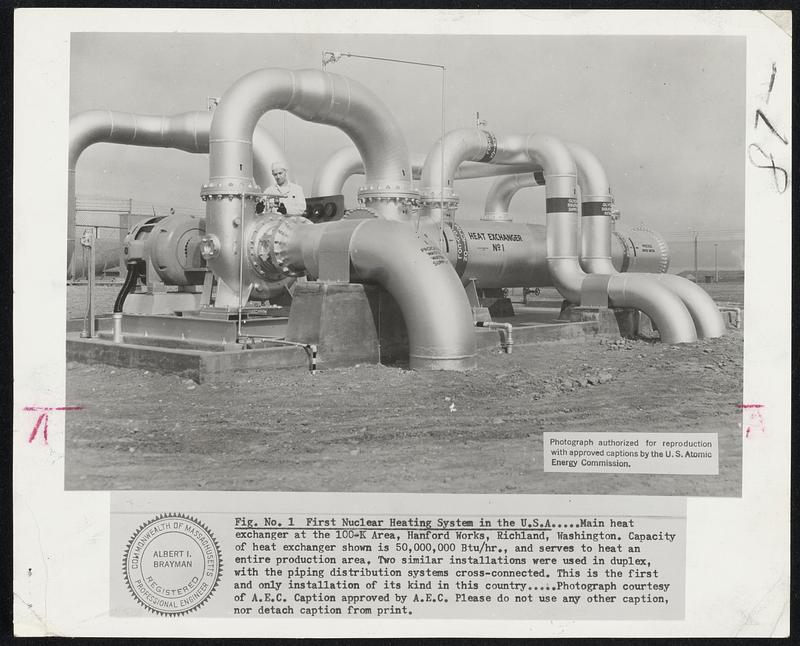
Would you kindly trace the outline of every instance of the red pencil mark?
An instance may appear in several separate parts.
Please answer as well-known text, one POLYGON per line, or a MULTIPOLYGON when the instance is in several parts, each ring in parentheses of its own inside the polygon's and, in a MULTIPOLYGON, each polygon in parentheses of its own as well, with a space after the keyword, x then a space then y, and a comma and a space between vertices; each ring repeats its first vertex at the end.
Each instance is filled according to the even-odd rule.
POLYGON ((760 410, 765 407, 763 404, 738 404, 737 408, 744 410, 749 410, 749 417, 745 431, 745 437, 749 437, 751 432, 757 428, 761 429, 761 432, 765 432, 765 420, 760 410))
POLYGON ((32 443, 36 437, 41 426, 43 426, 42 434, 45 445, 48 443, 48 430, 49 412, 56 411, 67 411, 82 410, 82 406, 43 407, 40 406, 25 406, 22 410, 29 412, 38 412, 40 413, 27 442, 32 443))

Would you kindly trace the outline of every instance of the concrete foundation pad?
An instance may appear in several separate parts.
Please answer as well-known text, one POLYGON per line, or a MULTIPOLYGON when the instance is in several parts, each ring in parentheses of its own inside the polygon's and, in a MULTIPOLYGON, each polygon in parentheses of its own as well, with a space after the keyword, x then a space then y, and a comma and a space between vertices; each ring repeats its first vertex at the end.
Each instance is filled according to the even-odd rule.
POLYGON ((118 344, 102 339, 84 339, 69 333, 66 340, 66 360, 86 363, 98 363, 120 367, 144 369, 167 374, 176 374, 203 383, 228 375, 232 372, 241 370, 310 367, 309 357, 304 348, 294 346, 270 347, 261 349, 239 350, 217 352, 168 348, 127 344, 118 344))
MULTIPOLYGON (((593 338, 602 334, 596 321, 582 321, 584 322, 539 324, 514 326, 512 332, 513 346, 568 340, 585 339, 593 338)), ((477 348, 485 348, 495 346, 500 347, 500 337, 498 331, 484 328, 476 329, 477 335, 477 348)))
MULTIPOLYGON (((349 366, 359 363, 405 363, 408 359, 408 342, 401 313, 395 302, 382 290, 369 286, 365 290, 359 286, 355 289, 326 288, 310 289, 308 294, 294 303, 317 315, 306 317, 305 323, 311 322, 309 329, 303 331, 302 343, 312 343, 325 334, 325 329, 333 323, 339 331, 333 338, 329 338, 318 354, 319 368, 349 366), (338 295, 331 310, 329 299, 334 293, 338 295)), ((201 383, 224 378, 242 370, 271 370, 285 368, 310 368, 310 357, 304 348, 263 342, 263 347, 249 348, 209 347, 176 347, 176 339, 126 337, 124 343, 116 344, 106 338, 82 339, 77 331, 67 333, 67 361, 97 363, 180 375, 201 383)), ((598 336, 619 336, 619 327, 602 323, 596 316, 587 316, 586 320, 570 322, 557 321, 558 309, 528 307, 517 305, 516 316, 494 319, 512 324, 514 346, 568 340, 592 339, 598 336)), ((475 328, 477 348, 500 347, 500 335, 496 329, 475 328)), ((277 337, 287 323, 274 320, 266 324, 272 327, 277 337)), ((183 323, 190 327, 198 322, 186 318, 183 323)))

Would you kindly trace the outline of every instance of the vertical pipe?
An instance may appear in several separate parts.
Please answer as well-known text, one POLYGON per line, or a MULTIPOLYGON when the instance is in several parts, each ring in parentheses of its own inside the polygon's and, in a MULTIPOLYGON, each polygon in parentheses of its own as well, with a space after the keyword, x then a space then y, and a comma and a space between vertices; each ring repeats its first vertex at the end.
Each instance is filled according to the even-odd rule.
POLYGON ((95 245, 97 228, 92 228, 89 249, 89 262, 87 267, 88 287, 88 305, 89 327, 89 338, 95 338, 95 332, 94 298, 95 276, 95 245))
POLYGON ((114 312, 112 315, 113 330, 113 334, 112 338, 113 342, 118 344, 123 342, 122 321, 123 314, 120 312, 114 312))

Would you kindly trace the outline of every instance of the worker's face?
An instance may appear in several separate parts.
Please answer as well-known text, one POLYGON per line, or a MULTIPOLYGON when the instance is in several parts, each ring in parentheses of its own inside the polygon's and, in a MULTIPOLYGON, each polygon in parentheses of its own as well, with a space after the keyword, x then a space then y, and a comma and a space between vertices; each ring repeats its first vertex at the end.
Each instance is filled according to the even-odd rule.
POLYGON ((277 184, 281 186, 285 184, 287 180, 286 171, 285 169, 277 169, 272 171, 272 174, 277 184))

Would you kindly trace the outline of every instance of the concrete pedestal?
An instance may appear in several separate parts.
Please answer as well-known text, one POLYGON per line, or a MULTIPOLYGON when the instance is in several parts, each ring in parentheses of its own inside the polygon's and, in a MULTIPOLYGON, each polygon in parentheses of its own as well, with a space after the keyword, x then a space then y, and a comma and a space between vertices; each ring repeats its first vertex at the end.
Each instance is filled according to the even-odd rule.
POLYGON ((286 333, 287 340, 318 345, 318 364, 330 367, 352 365, 359 363, 391 363, 408 360, 408 337, 402 315, 396 302, 388 292, 378 286, 347 283, 308 282, 296 285, 286 333))
POLYGON ((640 312, 632 308, 613 308, 589 307, 570 305, 563 309, 559 318, 568 320, 572 322, 595 321, 598 323, 598 334, 626 337, 635 337, 639 335, 640 327, 640 312))

